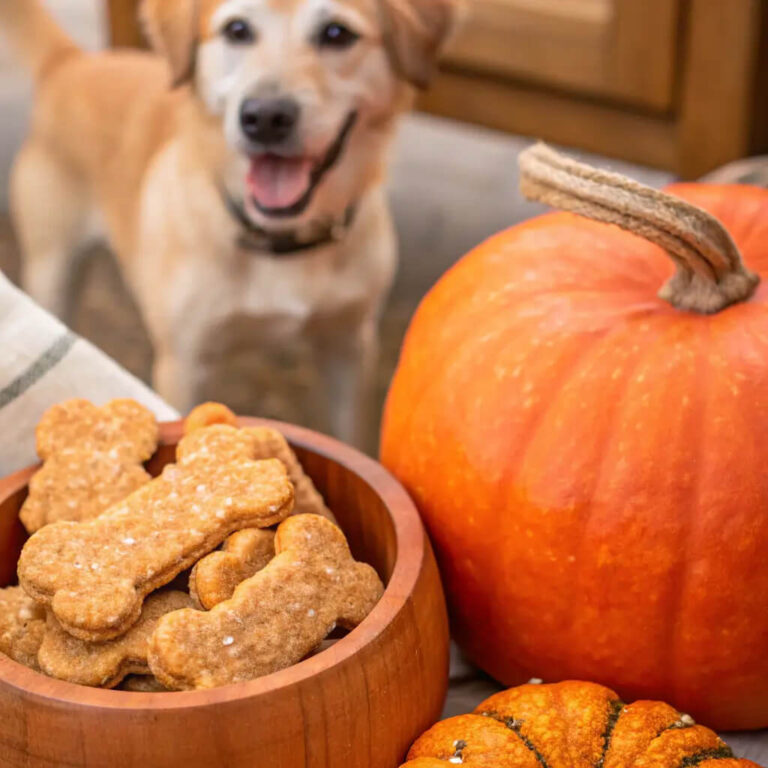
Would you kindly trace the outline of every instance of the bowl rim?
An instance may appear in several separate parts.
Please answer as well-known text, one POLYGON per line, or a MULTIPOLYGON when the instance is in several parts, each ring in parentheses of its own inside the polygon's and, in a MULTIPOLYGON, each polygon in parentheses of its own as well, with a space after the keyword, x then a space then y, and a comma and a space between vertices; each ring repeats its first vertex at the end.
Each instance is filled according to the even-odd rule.
MULTIPOLYGON (((279 690, 295 686, 347 662, 375 640, 407 605, 417 583, 425 558, 426 533, 414 503, 400 483, 379 463, 356 449, 330 437, 303 427, 263 418, 239 417, 240 426, 270 426, 282 432, 291 444, 319 455, 358 475, 383 501, 394 528, 396 547, 395 564, 382 598, 361 624, 329 648, 290 667, 252 681, 196 691, 149 693, 93 688, 51 678, 28 668, 0 654, 0 686, 10 686, 26 696, 36 696, 55 704, 109 710, 178 710, 230 704, 271 694, 279 690)), ((0 502, 24 488, 39 465, 33 465, 0 479, 0 502)), ((183 436, 183 421, 161 422, 158 447, 175 444, 183 436)))

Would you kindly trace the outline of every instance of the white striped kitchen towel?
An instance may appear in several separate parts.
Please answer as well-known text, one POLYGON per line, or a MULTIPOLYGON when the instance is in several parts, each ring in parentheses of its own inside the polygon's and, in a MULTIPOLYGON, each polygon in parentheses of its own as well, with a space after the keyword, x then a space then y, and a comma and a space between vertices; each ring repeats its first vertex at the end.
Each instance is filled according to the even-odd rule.
POLYGON ((94 346, 74 334, 15 287, 0 272, 0 477, 36 461, 34 430, 44 411, 53 404, 74 397, 84 398, 100 405, 113 398, 130 397, 146 405, 162 420, 173 420, 179 415, 156 394, 94 346))

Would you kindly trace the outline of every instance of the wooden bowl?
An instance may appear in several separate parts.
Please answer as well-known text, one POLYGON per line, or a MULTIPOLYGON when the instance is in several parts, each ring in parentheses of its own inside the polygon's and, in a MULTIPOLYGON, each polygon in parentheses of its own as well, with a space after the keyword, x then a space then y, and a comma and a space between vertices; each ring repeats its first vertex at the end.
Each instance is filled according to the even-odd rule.
MULTIPOLYGON (((288 669, 254 681, 206 691, 149 694, 87 688, 44 677, 0 655, 0 767, 169 768, 396 768, 414 739, 439 718, 447 687, 449 635, 445 605, 434 556, 415 508, 405 491, 379 464, 339 442, 298 427, 244 418, 242 424, 272 424, 286 435, 347 534, 354 556, 375 566, 386 585, 385 595, 366 620, 331 648, 288 669)), ((17 518, 34 467, 0 480, 0 587, 14 582, 16 561, 26 536, 17 518)), ((179 422, 161 426, 161 446, 148 467, 154 475, 172 458, 183 428, 179 422)))

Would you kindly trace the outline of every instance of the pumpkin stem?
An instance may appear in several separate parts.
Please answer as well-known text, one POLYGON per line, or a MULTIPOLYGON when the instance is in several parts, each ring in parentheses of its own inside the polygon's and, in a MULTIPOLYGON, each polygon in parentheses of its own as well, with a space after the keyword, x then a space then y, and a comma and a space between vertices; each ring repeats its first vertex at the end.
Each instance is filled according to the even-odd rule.
POLYGON ((707 314, 715 313, 733 304, 749 299, 759 283, 759 277, 745 268, 737 246, 724 226, 709 213, 681 199, 638 183, 628 177, 594 168, 558 153, 542 142, 521 153, 519 160, 521 173, 521 190, 527 198, 601 222, 613 224, 656 244, 665 249, 677 266, 677 272, 660 291, 659 296, 677 308, 707 314))

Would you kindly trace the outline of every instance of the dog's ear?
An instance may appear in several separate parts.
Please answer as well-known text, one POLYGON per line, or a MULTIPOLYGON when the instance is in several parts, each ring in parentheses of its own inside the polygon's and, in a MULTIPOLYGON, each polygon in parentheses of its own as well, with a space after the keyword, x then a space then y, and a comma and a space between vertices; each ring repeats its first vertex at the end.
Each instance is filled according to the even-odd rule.
POLYGON ((141 19, 148 39, 155 51, 165 57, 169 64, 173 86, 175 87, 189 81, 194 73, 195 59, 198 37, 199 12, 198 8, 199 0, 143 0, 141 8, 141 19))
POLYGON ((439 52, 448 38, 454 26, 458 0, 378 0, 381 14, 384 42, 394 69, 409 82, 420 88, 426 87, 431 79, 439 52))

